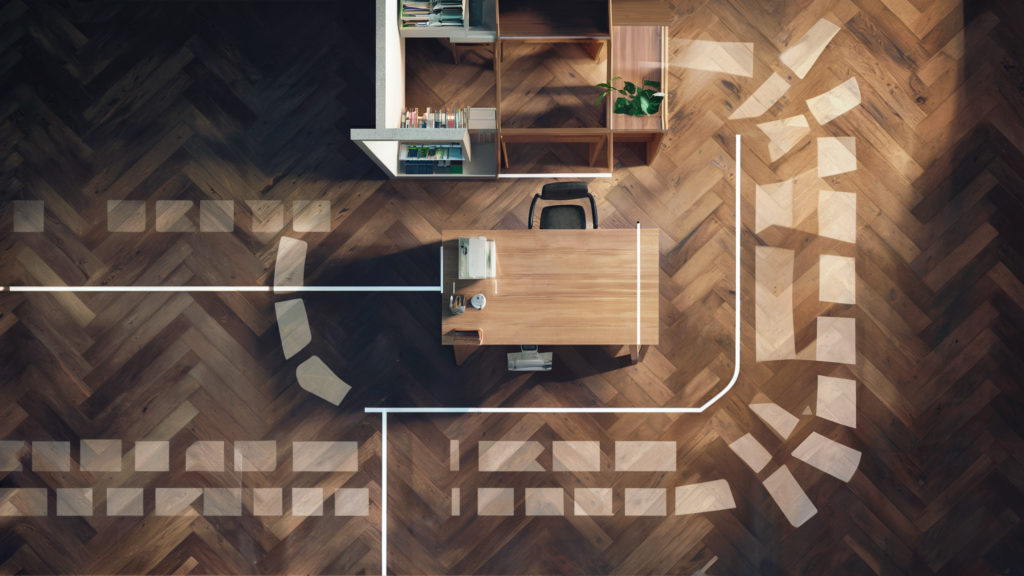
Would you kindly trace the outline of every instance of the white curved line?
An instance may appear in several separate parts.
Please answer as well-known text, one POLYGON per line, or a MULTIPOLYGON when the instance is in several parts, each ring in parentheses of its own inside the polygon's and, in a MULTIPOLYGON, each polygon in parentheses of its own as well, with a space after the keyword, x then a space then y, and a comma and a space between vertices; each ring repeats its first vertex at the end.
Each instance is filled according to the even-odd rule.
POLYGON ((665 407, 612 408, 600 407, 453 407, 414 407, 404 408, 370 407, 365 408, 365 413, 421 413, 428 414, 453 413, 457 414, 474 413, 702 413, 719 400, 733 388, 738 379, 740 371, 740 274, 741 200, 740 189, 741 183, 740 158, 741 154, 741 136, 736 134, 735 192, 736 211, 735 218, 735 335, 734 372, 730 381, 722 390, 702 406, 681 408, 665 407))
POLYGON ((741 223, 740 219, 741 207, 741 173, 740 169, 741 137, 737 133, 736 138, 735 195, 736 216, 735 229, 735 277, 734 281, 735 305, 735 361, 734 373, 728 385, 700 408, 699 412, 702 412, 719 400, 732 389, 738 379, 740 368, 740 350, 741 346, 740 337, 740 255, 741 223))

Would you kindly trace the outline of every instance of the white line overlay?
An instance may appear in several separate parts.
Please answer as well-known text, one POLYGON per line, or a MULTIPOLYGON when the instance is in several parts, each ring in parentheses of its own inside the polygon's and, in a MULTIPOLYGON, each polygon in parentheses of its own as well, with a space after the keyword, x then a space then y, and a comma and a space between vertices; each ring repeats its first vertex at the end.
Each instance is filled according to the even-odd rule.
POLYGON ((10 292, 268 292, 405 292, 440 292, 440 286, 279 286, 273 287, 251 286, 126 286, 122 287, 110 286, 86 286, 80 287, 58 286, 10 286, 10 292))
POLYGON ((76 286, 10 286, 10 292, 230 292, 271 292, 271 287, 267 286, 76 286))
POLYGON ((564 178, 610 178, 614 175, 611 173, 539 173, 535 174, 523 173, 503 173, 498 176, 500 178, 513 178, 517 179, 530 178, 541 178, 545 179, 564 178))
MULTIPOLYGON (((9 286, 10 292, 78 292, 82 293, 97 292, 266 292, 370 292, 443 292, 443 245, 440 249, 441 258, 439 282, 437 286, 117 286, 9 286)), ((0 286, 0 292, 5 288, 0 286)))
MULTIPOLYGON (((740 175, 741 137, 737 134, 736 139, 735 192, 736 209, 735 232, 735 325, 734 373, 728 384, 715 396, 699 407, 547 407, 365 407, 366 413, 457 414, 482 413, 662 413, 702 413, 728 393, 738 380, 740 363, 740 246, 741 216, 740 175)), ((640 230, 638 222, 638 271, 639 269, 639 242, 640 230)), ((640 341, 639 334, 639 296, 638 299, 638 346, 640 341)), ((638 273, 638 295, 640 286, 638 273)))
POLYGON ((637 342, 638 352, 641 345, 641 228, 639 220, 637 223, 637 254, 636 258, 637 264, 637 342))
MULTIPOLYGON (((702 413, 719 400, 733 388, 738 379, 740 368, 740 298, 741 180, 741 136, 737 133, 735 153, 735 273, 734 281, 735 307, 735 334, 734 373, 726 387, 700 407, 670 408, 663 407, 635 408, 522 407, 444 407, 408 408, 366 407, 365 413, 381 413, 383 430, 382 437, 382 519, 381 528, 382 550, 382 574, 387 574, 387 526, 386 503, 387 452, 386 439, 387 417, 389 413, 435 414, 504 413, 589 413, 702 413)), ((639 333, 639 272, 638 275, 638 347, 640 342, 639 333)), ((640 228, 638 221, 638 273, 640 252, 639 246, 640 228)), ((573 175, 579 177, 584 175, 573 175)))
MULTIPOLYGON (((700 407, 599 408, 565 407, 421 407, 409 408, 367 407, 364 412, 382 414, 382 458, 381 497, 382 574, 387 575, 387 418, 389 413, 436 414, 507 413, 702 413, 728 393, 738 380, 740 365, 740 297, 741 179, 741 136, 737 134, 735 154, 735 285, 735 336, 734 373, 729 383, 716 395, 700 407)), ((235 286, 83 286, 79 287, 61 286, 11 286, 6 289, 12 292, 269 292, 443 292, 443 245, 441 251, 439 286, 235 286)), ((501 174, 501 178, 581 178, 612 177, 610 173, 568 173, 564 174, 501 174)), ((640 288, 640 242, 641 234, 639 221, 637 227, 637 347, 641 345, 640 288)))

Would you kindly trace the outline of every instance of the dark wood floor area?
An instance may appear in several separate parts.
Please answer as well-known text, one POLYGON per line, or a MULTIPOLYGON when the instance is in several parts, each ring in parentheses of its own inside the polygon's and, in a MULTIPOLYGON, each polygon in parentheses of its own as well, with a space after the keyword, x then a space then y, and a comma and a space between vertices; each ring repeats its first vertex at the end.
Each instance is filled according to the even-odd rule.
MULTIPOLYGON (((592 182, 603 228, 660 228, 660 343, 639 367, 628 367, 601 348, 558 348, 552 373, 515 374, 505 371, 505 349, 484 349, 460 367, 440 344, 437 294, 305 295, 314 338, 309 347, 354 388, 338 409, 300 390, 294 375, 305 355, 283 359, 271 296, 256 293, 0 294, 0 439, 71 442, 72 472, 0 471, 0 488, 47 488, 48 517, 0 517, 0 574, 380 573, 381 423, 365 406, 697 406, 713 396, 733 375, 734 136, 743 134, 742 364, 732 393, 702 415, 502 416, 393 419, 389 464, 389 567, 395 574, 686 574, 736 575, 845 574, 1024 574, 1024 257, 1024 73, 1024 4, 1005 0, 673 0, 672 38, 754 43, 753 78, 672 66, 669 79, 671 131, 654 166, 644 166, 640 147, 617 145, 613 178, 592 182), (813 274, 798 277, 795 315, 798 350, 815 340, 814 318, 825 313, 857 318, 857 363, 754 362, 754 249, 767 244, 795 249, 800 273, 823 244, 801 229, 754 234, 755 187, 792 178, 816 168, 816 137, 856 136, 858 170, 825 179, 834 188, 858 193, 856 243, 843 254, 857 259, 857 305, 819 304, 813 274), (523 489, 550 481, 543 475, 496 479, 471 467, 448 475, 448 439, 475 455, 474 442, 501 439, 596 439, 677 441, 678 472, 653 475, 598 473, 579 484, 625 489, 728 479, 738 507, 689 517, 531 518, 522 514, 523 489), (285 488, 318 486, 370 488, 368 517, 278 517, 154 516, 154 487, 285 488), (863 104, 810 134, 775 163, 757 123, 807 113, 805 102, 853 76, 859 80, 863 104), (93 438, 170 440, 171 470, 163 474, 81 472, 78 440, 93 438), (276 440, 279 466, 274 473, 183 472, 184 450, 196 440, 276 440), (145 487, 146 516, 109 518, 99 497, 92 517, 56 516, 56 488, 145 487), (358 441, 359 472, 323 475, 290 472, 293 441, 358 441), (857 428, 806 415, 820 373, 857 380, 857 428), (863 453, 858 470, 847 484, 790 456, 814 431, 863 453), (793 529, 760 481, 787 465, 819 512, 804 525, 793 529), (778 56, 822 17, 842 26, 805 79, 795 78, 778 56), (775 71, 793 86, 763 118, 729 121, 729 115, 775 71), (515 517, 474 518, 470 488, 498 484, 516 487, 515 517), (783 441, 747 405, 765 398, 800 418, 796 433, 783 441), (727 445, 749 432, 770 451, 772 463, 755 475, 727 445), (450 487, 463 486, 463 516, 450 516, 450 487)), ((373 115, 373 2, 81 2, 70 0, 6 0, 0 8, 0 285, 270 285, 280 235, 307 241, 306 284, 429 285, 436 283, 441 229, 525 228, 530 200, 545 180, 390 181, 347 139, 350 127, 368 127, 373 115), (157 233, 152 216, 156 200, 234 200, 236 225, 232 234, 157 233), (293 233, 288 209, 282 233, 253 232, 247 200, 331 201, 331 233, 293 233), (107 200, 147 200, 146 232, 113 234, 107 230, 107 200), (14 200, 45 201, 45 233, 11 233, 14 200)), ((419 40, 408 97, 414 105, 492 105, 495 95, 485 55, 464 54, 458 66, 440 43, 419 40)), ((571 147, 510 147, 516 166, 546 172, 569 172, 586 160, 571 147)), ((563 95, 546 93, 520 101, 519 111, 542 110, 563 95)), ((595 120, 558 116, 561 125, 595 120)))

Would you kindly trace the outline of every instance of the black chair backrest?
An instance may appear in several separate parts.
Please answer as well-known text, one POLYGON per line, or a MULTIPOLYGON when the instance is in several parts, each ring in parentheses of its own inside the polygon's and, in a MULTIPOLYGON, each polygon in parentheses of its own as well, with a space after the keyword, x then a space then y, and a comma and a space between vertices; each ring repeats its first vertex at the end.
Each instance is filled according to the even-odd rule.
POLYGON ((573 200, 585 198, 589 198, 591 206, 593 228, 598 229, 598 216, 595 198, 589 193, 587 183, 583 182, 557 182, 543 185, 541 194, 535 195, 531 204, 529 215, 529 223, 528 227, 532 230, 536 204, 538 200, 557 201, 573 200))
POLYGON ((544 185, 541 194, 541 199, 553 201, 558 201, 580 199, 587 197, 589 195, 587 182, 558 182, 544 185))

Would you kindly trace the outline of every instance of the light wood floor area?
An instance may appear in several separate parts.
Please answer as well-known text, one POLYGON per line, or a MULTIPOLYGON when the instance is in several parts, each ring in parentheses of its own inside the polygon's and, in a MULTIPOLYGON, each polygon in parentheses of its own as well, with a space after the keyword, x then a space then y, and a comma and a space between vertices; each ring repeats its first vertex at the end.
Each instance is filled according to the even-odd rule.
MULTIPOLYGON (((51 450, 68 445, 68 470, 39 470, 44 452, 0 461, 0 574, 380 574, 382 503, 388 502, 388 567, 394 574, 855 574, 958 575, 1019 574, 1024 563, 1024 338, 1024 41, 1024 4, 1006 0, 672 0, 669 134, 654 166, 645 166, 639 145, 617 145, 613 178, 592 182, 602 228, 660 229, 660 344, 635 368, 598 347, 557 348, 550 373, 508 373, 504 348, 482 349, 460 367, 440 343, 436 293, 304 294, 313 340, 302 354, 284 359, 273 304, 294 296, 226 292, 34 294, 0 291, 0 440, 51 450), (381 493, 381 418, 363 413, 366 406, 697 406, 715 395, 734 374, 734 183, 742 186, 741 367, 735 389, 703 414, 393 416, 389 428, 388 494, 381 493), (793 358, 758 362, 756 247, 792 250, 793 358), (480 444, 495 441, 537 442, 539 472, 481 472, 480 444), (615 441, 675 442, 675 470, 623 471, 615 460, 615 441), (733 43, 731 55, 753 48, 752 75, 692 68, 686 40, 733 43), (302 390, 295 369, 314 353, 353 388, 338 408, 302 390), (726 479, 734 506, 701 514, 675 515, 677 487, 726 479), (319 471, 296 464, 297 442, 356 442, 354 469, 319 471), (840 29, 802 79, 783 63, 782 55, 823 18, 840 29), (855 381, 855 427, 822 417, 819 375, 855 381), (795 180, 791 225, 757 226, 758 189, 795 180), (842 223, 822 216, 819 191, 856 193, 854 243, 821 234, 842 223), (822 126, 806 102, 856 77, 862 103, 822 126), (599 471, 554 473, 554 442, 599 442, 599 471), (818 332, 820 316, 855 320, 853 363, 817 361, 843 344, 818 332), (852 478, 840 479, 842 464, 792 456, 807 442, 820 447, 823 438, 860 452, 852 478), (274 441, 275 467, 234 472, 231 446, 240 441, 274 441), (798 527, 780 506, 774 487, 789 470, 815 512, 798 527), (728 119, 775 72, 790 88, 758 118, 728 119), (810 122, 774 162, 763 123, 801 115, 810 122), (157 488, 210 489, 176 516, 157 515, 157 488), (121 439, 121 471, 98 470, 81 439, 121 439), (572 501, 578 488, 611 489, 612 516, 582 516, 572 501), (512 488, 511 517, 481 515, 479 488, 512 488), (635 488, 668 494, 664 515, 626 515, 635 488), (533 487, 565 489, 564 514, 528 517, 527 508, 558 504, 526 496, 533 487), (168 442, 167 470, 139 471, 143 441, 168 442), (797 421, 782 435, 749 406, 772 403, 797 421), (855 304, 845 303, 843 266, 821 266, 821 254, 853 259, 855 304), (114 515, 121 505, 119 488, 143 489, 142 516, 114 515), (842 167, 846 139, 856 141, 852 170, 820 176, 824 161, 842 167), (366 513, 345 506, 339 489, 366 489, 366 513), (188 460, 193 450, 222 450, 223 468, 188 460), (734 174, 734 138, 743 135, 741 175, 734 174), (239 488, 240 515, 217 516, 235 503, 232 491, 239 488), (754 471, 757 443, 768 453, 767 464, 754 471)), ((445 181, 388 180, 348 138, 349 129, 373 122, 373 2, 82 2, 75 0, 5 0, 0 12, 0 285, 271 285, 278 240, 285 235, 307 241, 307 285, 435 285, 441 229, 525 229, 530 200, 547 180, 445 181), (233 232, 156 232, 157 201, 233 201, 233 232), (143 232, 110 232, 107 201, 145 201, 143 232), (293 202, 329 201, 329 232, 295 232, 293 202), (282 221, 272 232, 254 226, 251 201, 282 202, 282 221), (42 201, 43 220, 28 218, 15 203, 42 201)), ((464 54, 459 65, 439 42, 420 40, 409 58, 408 99, 413 106, 492 105, 496 96, 487 55, 464 54)), ((536 45, 505 55, 523 62, 510 121, 533 122, 552 109, 561 125, 598 122, 591 92, 561 93, 573 83, 548 57, 573 48, 536 45), (526 91, 543 74, 550 91, 526 91)), ((514 167, 554 173, 585 167, 585 156, 569 145, 509 149, 514 167)), ((497 495, 484 511, 507 510, 497 495)))

